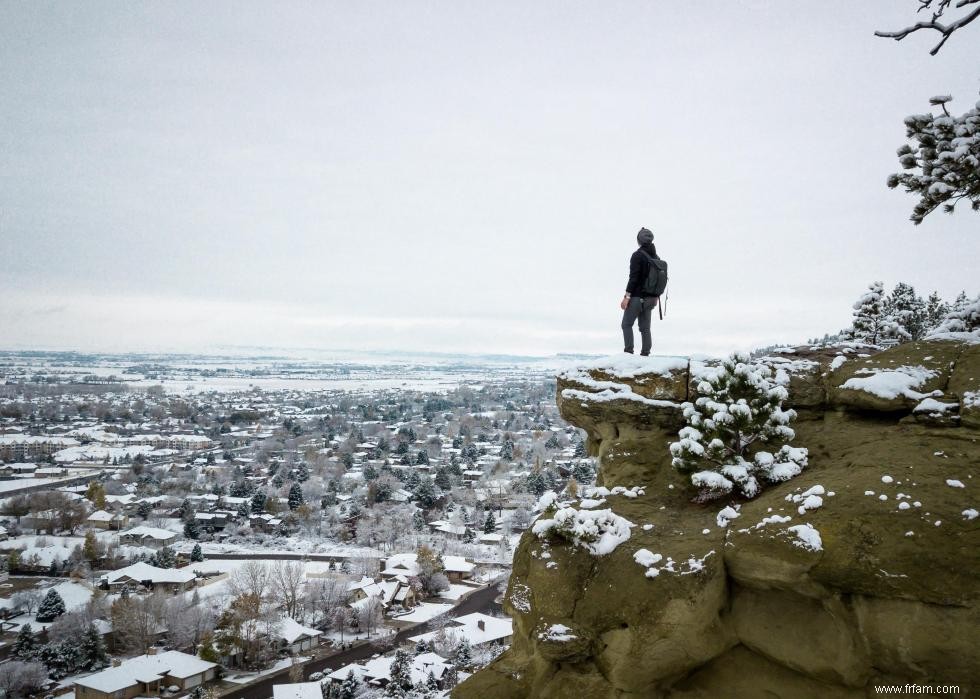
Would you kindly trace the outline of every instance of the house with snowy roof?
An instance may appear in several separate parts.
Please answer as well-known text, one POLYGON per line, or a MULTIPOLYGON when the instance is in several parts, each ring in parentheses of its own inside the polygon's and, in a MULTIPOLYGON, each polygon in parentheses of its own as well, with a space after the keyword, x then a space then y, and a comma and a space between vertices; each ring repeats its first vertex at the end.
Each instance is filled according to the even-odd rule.
MULTIPOLYGON (((417 554, 413 552, 411 553, 395 554, 380 561, 381 570, 380 575, 384 578, 393 578, 399 576, 407 578, 419 575, 419 570, 416 558, 417 554)), ((450 581, 457 582, 471 577, 476 565, 460 556, 447 555, 442 557, 444 566, 444 573, 450 581)))
POLYGON ((272 639, 281 649, 293 654, 313 649, 319 645, 322 632, 316 629, 304 626, 290 617, 284 616, 280 621, 272 635, 272 639))
POLYGON ((173 544, 177 539, 177 534, 171 531, 154 527, 144 526, 138 526, 119 533, 118 539, 120 544, 142 546, 153 548, 161 548, 173 544))
POLYGON ((93 528, 108 530, 120 530, 128 525, 128 516, 123 513, 114 513, 103 510, 98 510, 90 514, 86 520, 86 524, 93 528))
POLYGON ((430 632, 410 637, 409 640, 415 642, 421 641, 426 642, 432 641, 438 633, 443 633, 461 640, 466 639, 472 647, 494 642, 503 643, 509 643, 513 633, 513 621, 509 618, 499 618, 480 613, 473 613, 454 618, 441 632, 430 632))
POLYGON ((273 685, 273 699, 322 699, 322 687, 320 682, 298 682, 300 683, 281 684, 273 685))
POLYGON ((386 608, 395 605, 403 609, 412 609, 419 601, 406 576, 398 576, 393 578, 377 582, 365 576, 361 581, 352 584, 349 588, 350 593, 349 606, 355 609, 362 607, 367 599, 375 598, 386 608))
MULTIPOLYGON (((377 687, 384 687, 391 681, 390 669, 394 659, 393 654, 369 659, 362 664, 356 663, 344 666, 328 674, 327 678, 331 683, 340 684, 352 673, 357 679, 366 684, 377 687)), ((450 665, 443 657, 431 652, 425 652, 411 658, 410 676, 413 684, 425 684, 430 672, 441 688, 442 680, 450 665)))
POLYGON ((175 687, 181 692, 186 692, 216 678, 217 664, 203 660, 195 656, 175 651, 158 652, 151 648, 148 654, 120 661, 114 661, 113 666, 102 671, 77 679, 74 684, 74 695, 76 699, 131 699, 135 697, 145 697, 158 696, 170 687, 175 687))
POLYGON ((187 569, 170 569, 158 568, 141 561, 126 567, 107 573, 100 578, 100 582, 110 590, 119 590, 129 586, 141 586, 150 590, 160 589, 174 593, 183 592, 193 587, 196 579, 196 574, 187 569))

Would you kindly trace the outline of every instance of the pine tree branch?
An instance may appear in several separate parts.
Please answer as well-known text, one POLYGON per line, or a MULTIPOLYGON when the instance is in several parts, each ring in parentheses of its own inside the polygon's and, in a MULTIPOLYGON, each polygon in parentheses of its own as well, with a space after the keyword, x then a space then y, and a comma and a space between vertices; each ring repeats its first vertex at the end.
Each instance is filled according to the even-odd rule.
MULTIPOLYGON (((934 13, 932 20, 919 22, 901 30, 888 32, 876 30, 875 35, 884 38, 891 38, 900 41, 916 31, 925 30, 934 30, 940 33, 943 37, 935 47, 929 51, 930 55, 936 55, 941 48, 954 32, 969 24, 980 17, 980 6, 956 20, 946 25, 937 21, 947 4, 943 4, 938 12, 934 13)), ((957 8, 962 8, 972 4, 979 4, 980 0, 959 0, 956 5, 957 8)), ((928 3, 923 3, 921 9, 928 7, 928 3)))

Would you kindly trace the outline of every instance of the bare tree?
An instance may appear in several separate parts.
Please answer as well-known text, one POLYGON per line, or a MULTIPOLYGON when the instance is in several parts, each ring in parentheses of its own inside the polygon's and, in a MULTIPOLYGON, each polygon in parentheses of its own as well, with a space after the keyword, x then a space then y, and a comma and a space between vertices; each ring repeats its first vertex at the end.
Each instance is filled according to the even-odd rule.
POLYGON ((272 590, 272 594, 276 602, 285 612, 288 616, 295 619, 299 611, 299 606, 304 580, 304 564, 299 561, 280 561, 275 562, 271 569, 269 576, 272 590))
POLYGON ((186 598, 176 597, 167 602, 164 612, 164 623, 167 629, 167 636, 170 643, 175 649, 181 650, 185 649, 194 650, 206 634, 214 629, 216 622, 216 615, 209 609, 186 598))
POLYGON ((115 641, 126 649, 142 653, 146 653, 154 641, 158 633, 164 630, 162 624, 165 606, 163 596, 158 594, 143 596, 130 596, 118 599, 112 606, 111 614, 115 641))
POLYGON ((24 610, 27 614, 32 615, 37 608, 43 596, 39 590, 33 589, 27 589, 14 594, 11 599, 12 605, 15 609, 19 608, 24 610))
POLYGON ((33 662, 24 662, 15 660, 0 664, 0 687, 5 697, 11 698, 16 697, 25 697, 42 687, 48 682, 48 674, 46 668, 41 663, 33 662))
POLYGON ((248 560, 234 571, 229 577, 228 586, 234 596, 239 597, 245 595, 250 595, 262 600, 268 596, 271 584, 269 566, 261 561, 253 560, 248 560))
POLYGON ((313 624, 328 624, 332 618, 336 609, 345 605, 349 596, 348 592, 350 580, 345 576, 333 576, 329 578, 311 580, 307 586, 307 604, 314 614, 313 624))
POLYGON ((895 31, 876 31, 875 35, 879 37, 890 38, 900 41, 915 32, 922 30, 932 30, 937 32, 943 37, 930 51, 930 55, 936 55, 952 34, 980 17, 980 0, 916 0, 919 6, 916 13, 925 11, 932 15, 929 20, 918 22, 903 29, 895 31), (960 10, 966 10, 959 17, 947 23, 939 21, 951 7, 960 10))
POLYGON ((383 616, 383 612, 382 605, 379 599, 375 597, 370 597, 358 610, 358 624, 361 629, 367 632, 369 636, 381 623, 383 616))

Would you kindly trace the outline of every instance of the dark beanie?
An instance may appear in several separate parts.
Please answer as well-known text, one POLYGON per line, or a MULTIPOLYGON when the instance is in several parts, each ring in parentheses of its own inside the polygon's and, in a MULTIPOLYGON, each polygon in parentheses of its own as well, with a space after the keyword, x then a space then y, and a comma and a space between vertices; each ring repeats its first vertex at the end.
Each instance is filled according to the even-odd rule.
POLYGON ((637 235, 637 242, 641 245, 652 243, 654 239, 653 233, 649 229, 645 228, 641 228, 637 235))

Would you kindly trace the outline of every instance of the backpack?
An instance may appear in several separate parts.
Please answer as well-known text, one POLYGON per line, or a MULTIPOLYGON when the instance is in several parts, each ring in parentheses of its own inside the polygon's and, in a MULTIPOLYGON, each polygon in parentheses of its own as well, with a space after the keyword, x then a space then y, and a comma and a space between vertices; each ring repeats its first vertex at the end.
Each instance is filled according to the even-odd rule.
POLYGON ((663 294, 668 282, 668 266, 667 262, 661 259, 652 257, 644 251, 643 253, 647 258, 649 265, 646 279, 641 290, 642 296, 655 296, 659 297, 663 294))

